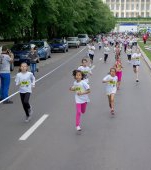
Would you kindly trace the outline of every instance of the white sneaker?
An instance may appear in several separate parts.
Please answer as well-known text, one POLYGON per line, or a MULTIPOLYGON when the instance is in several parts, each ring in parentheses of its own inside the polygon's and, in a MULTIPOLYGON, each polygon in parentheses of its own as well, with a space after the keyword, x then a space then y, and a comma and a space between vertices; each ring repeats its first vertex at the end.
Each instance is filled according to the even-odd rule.
POLYGON ((77 131, 81 131, 81 127, 79 126, 76 127, 77 131))
POLYGON ((31 120, 31 116, 27 117, 26 116, 25 122, 27 123, 31 120))

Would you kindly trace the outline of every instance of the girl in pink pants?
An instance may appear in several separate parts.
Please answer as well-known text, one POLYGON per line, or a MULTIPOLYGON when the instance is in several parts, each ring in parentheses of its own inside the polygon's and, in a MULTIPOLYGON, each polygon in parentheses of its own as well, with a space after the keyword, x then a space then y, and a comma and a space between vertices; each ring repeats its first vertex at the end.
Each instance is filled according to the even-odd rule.
POLYGON ((84 114, 86 110, 87 103, 90 101, 88 95, 90 92, 90 86, 86 83, 88 82, 83 81, 85 75, 79 70, 74 70, 73 73, 73 75, 76 81, 75 81, 73 86, 70 89, 70 91, 74 91, 75 93, 76 110, 76 127, 77 131, 81 131, 80 122, 81 118, 81 114, 84 114))

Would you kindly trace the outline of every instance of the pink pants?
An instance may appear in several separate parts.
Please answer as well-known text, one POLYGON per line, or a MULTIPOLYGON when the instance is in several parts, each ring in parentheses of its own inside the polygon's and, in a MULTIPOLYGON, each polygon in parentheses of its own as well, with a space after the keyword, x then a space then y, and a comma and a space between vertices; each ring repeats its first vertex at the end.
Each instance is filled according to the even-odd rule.
POLYGON ((76 126, 80 126, 81 113, 84 114, 86 110, 87 102, 85 103, 76 103, 76 126))

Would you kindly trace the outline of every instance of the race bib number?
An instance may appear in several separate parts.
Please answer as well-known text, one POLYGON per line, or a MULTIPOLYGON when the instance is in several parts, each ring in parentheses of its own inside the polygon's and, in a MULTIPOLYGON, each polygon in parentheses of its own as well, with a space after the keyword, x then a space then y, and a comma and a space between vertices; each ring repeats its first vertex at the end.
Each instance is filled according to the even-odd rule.
POLYGON ((20 81, 20 86, 29 86, 30 82, 28 81, 22 81, 21 83, 20 81))

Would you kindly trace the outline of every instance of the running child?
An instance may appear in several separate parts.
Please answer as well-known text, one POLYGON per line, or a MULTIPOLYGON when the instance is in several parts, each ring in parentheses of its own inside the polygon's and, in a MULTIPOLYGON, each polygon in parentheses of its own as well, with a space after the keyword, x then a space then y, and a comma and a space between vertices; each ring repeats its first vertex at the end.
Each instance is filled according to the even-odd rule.
POLYGON ((31 116, 33 112, 31 105, 29 103, 30 96, 32 92, 32 88, 35 87, 35 78, 33 74, 34 73, 28 72, 28 67, 27 63, 22 63, 20 67, 20 68, 19 72, 20 71, 17 75, 15 81, 17 86, 19 86, 19 89, 21 101, 25 112, 26 116, 25 122, 29 122, 31 118, 31 116))
POLYGON ((92 75, 92 73, 91 69, 88 65, 88 60, 84 58, 83 60, 82 58, 82 65, 77 69, 83 72, 82 73, 84 74, 84 81, 86 81, 86 83, 89 83, 89 78, 88 80, 89 75, 92 75))
POLYGON ((99 50, 101 50, 102 46, 102 42, 100 40, 98 44, 99 44, 99 50))
POLYGON ((139 48, 137 48, 135 53, 133 53, 132 58, 133 70, 136 75, 136 82, 139 82, 139 77, 138 79, 139 75, 139 69, 140 63, 140 59, 142 55, 139 48))
POLYGON ((131 63, 132 51, 131 47, 128 45, 126 52, 127 54, 128 62, 131 63))
POLYGON ((94 56, 95 47, 93 43, 92 43, 89 50, 90 64, 91 62, 90 66, 92 66, 93 62, 94 56))
POLYGON ((90 101, 88 95, 90 92, 90 87, 84 80, 83 82, 84 76, 84 74, 79 70, 74 70, 73 73, 73 75, 75 79, 74 85, 70 88, 70 92, 71 91, 75 92, 75 96, 76 108, 76 129, 77 131, 81 131, 81 121, 80 123, 81 119, 81 114, 84 114, 86 111, 87 103, 90 101))
POLYGON ((104 63, 106 63, 106 61, 107 61, 110 50, 110 49, 107 44, 106 44, 104 48, 104 63))
POLYGON ((123 69, 122 63, 120 57, 121 56, 118 56, 116 61, 115 64, 116 71, 116 75, 118 79, 117 86, 117 90, 121 89, 120 88, 121 81, 122 79, 122 67, 123 69))
POLYGON ((103 83, 104 83, 108 84, 106 86, 106 93, 108 97, 109 105, 109 106, 111 110, 111 114, 114 115, 114 100, 117 89, 117 81, 118 79, 116 75, 116 70, 115 68, 111 68, 110 71, 109 76, 108 74, 105 78, 104 76, 103 83))

